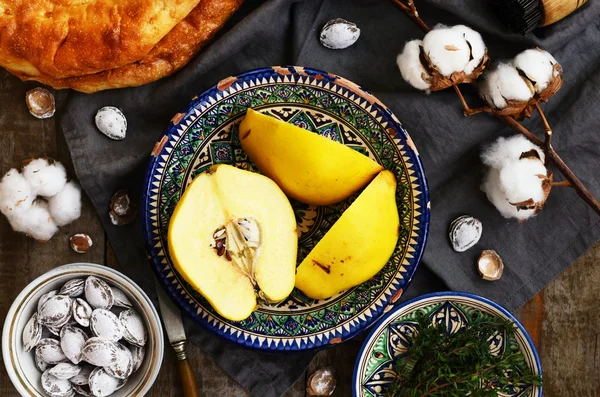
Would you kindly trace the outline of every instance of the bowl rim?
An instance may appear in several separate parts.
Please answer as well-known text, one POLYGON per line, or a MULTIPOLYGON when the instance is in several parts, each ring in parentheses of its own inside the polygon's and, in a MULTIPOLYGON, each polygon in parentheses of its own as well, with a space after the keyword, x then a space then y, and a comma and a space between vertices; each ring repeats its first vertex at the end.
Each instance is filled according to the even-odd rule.
POLYGON ((220 338, 247 348, 270 353, 278 353, 318 351, 349 340, 366 331, 385 315, 386 308, 391 307, 410 285, 419 266, 427 245, 431 215, 429 186, 421 157, 408 131, 394 113, 374 95, 361 86, 342 76, 308 66, 288 65, 269 66, 252 69, 223 79, 198 94, 177 112, 183 116, 179 119, 173 118, 157 140, 147 167, 140 207, 144 213, 142 219, 146 251, 156 277, 168 296, 192 321, 220 338), (230 85, 244 82, 248 78, 269 77, 282 73, 297 78, 323 78, 341 89, 362 98, 366 95, 372 108, 378 110, 389 123, 397 137, 406 141, 405 150, 412 160, 412 166, 415 172, 412 176, 417 178, 420 188, 420 206, 417 211, 422 219, 419 228, 421 234, 415 238, 417 242, 409 271, 404 274, 405 283, 401 286, 395 286, 391 295, 386 299, 386 303, 377 305, 372 301, 370 314, 349 331, 342 327, 332 328, 330 334, 296 346, 293 342, 297 337, 281 337, 281 342, 276 341, 280 337, 251 337, 245 329, 232 332, 224 331, 232 322, 221 317, 201 312, 188 302, 189 297, 169 281, 170 277, 163 270, 165 266, 156 253, 165 251, 164 256, 168 256, 168 247, 161 245, 157 246, 153 238, 153 222, 150 215, 157 209, 152 206, 154 175, 160 163, 163 147, 168 145, 169 137, 176 135, 178 127, 191 117, 199 117, 196 113, 201 104, 211 101, 229 90, 230 85))
POLYGON ((136 392, 143 396, 148 392, 154 383, 161 369, 164 352, 164 338, 161 319, 153 303, 143 289, 129 277, 117 270, 100 264, 81 262, 76 262, 56 267, 42 274, 27 284, 15 298, 8 311, 5 319, 2 334, 2 355, 5 367, 12 383, 20 395, 28 397, 31 395, 16 367, 10 364, 17 353, 13 353, 11 340, 18 334, 10 335, 15 316, 25 308, 24 302, 38 289, 39 285, 49 280, 62 275, 66 271, 71 270, 79 272, 92 271, 99 271, 99 276, 107 279, 112 282, 106 274, 110 274, 126 284, 130 285, 139 295, 139 301, 146 306, 151 315, 147 320, 149 324, 154 322, 156 331, 156 343, 154 347, 155 364, 150 366, 145 378, 145 384, 136 392))
MULTIPOLYGON (((358 376, 358 369, 365 356, 365 349, 375 335, 378 334, 382 327, 387 326, 388 320, 396 315, 408 306, 413 304, 434 298, 447 297, 451 299, 457 297, 469 298, 487 305, 494 309, 498 310, 501 314, 514 323, 523 335, 532 354, 540 375, 544 375, 539 355, 536 347, 528 332, 518 319, 511 313, 501 305, 487 298, 472 293, 456 291, 443 291, 430 293, 415 297, 400 304, 381 318, 372 328, 363 343, 358 353, 353 370, 352 383, 352 397, 359 397, 357 392, 360 386, 358 376)), ((542 397, 543 393, 543 385, 539 388, 540 394, 536 397, 542 397)))

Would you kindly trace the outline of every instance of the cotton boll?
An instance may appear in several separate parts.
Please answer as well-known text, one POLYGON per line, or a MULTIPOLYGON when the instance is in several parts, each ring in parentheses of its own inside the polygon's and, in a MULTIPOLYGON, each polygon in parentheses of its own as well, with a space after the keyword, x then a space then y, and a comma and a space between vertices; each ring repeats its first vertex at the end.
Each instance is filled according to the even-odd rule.
POLYGON ((30 209, 35 197, 30 186, 24 177, 15 169, 10 169, 4 176, 0 182, 0 211, 7 217, 11 215, 28 211, 30 209))
POLYGON ((463 72, 470 60, 470 49, 461 31, 445 27, 436 27, 435 29, 426 34, 423 40, 423 45, 424 51, 431 63, 439 72, 442 76, 449 76, 455 72, 463 72))
POLYGON ((536 203, 542 202, 545 198, 542 183, 546 176, 547 170, 541 161, 537 159, 523 159, 508 163, 500 169, 500 182, 508 201, 513 204, 520 203, 531 199, 536 203))
POLYGON ((508 100, 518 101, 523 102, 528 101, 534 96, 534 91, 530 84, 519 74, 516 68, 508 64, 500 64, 495 70, 485 73, 483 82, 480 85, 480 92, 483 98, 491 105, 497 109, 503 109, 509 106, 508 100))
POLYGON ((67 178, 65 168, 60 162, 52 161, 43 158, 39 158, 31 161, 24 167, 22 173, 23 175, 30 185, 34 194, 47 197, 53 196, 59 192, 65 185, 67 178))
POLYGON ((520 159, 521 155, 532 150, 536 151, 542 163, 545 161, 545 155, 542 149, 538 146, 534 144, 522 135, 515 135, 508 138, 500 137, 492 144, 484 148, 481 156, 483 163, 491 167, 500 168, 509 162, 512 162, 520 159))
POLYGON ((534 85, 535 89, 538 94, 542 93, 548 86, 552 79, 561 73, 553 67, 558 63, 554 57, 549 53, 540 49, 529 49, 517 55, 513 61, 514 66, 521 71, 531 80, 534 85))
POLYGON ((420 90, 427 91, 431 87, 431 83, 428 81, 431 77, 421 62, 420 56, 422 41, 420 40, 414 40, 406 43, 402 53, 397 56, 397 64, 404 79, 406 81, 414 87, 420 90))
POLYGON ((58 226, 62 226, 70 223, 79 218, 81 211, 81 190, 77 184, 72 181, 69 181, 60 192, 48 199, 50 213, 58 226))
POLYGON ((489 199, 504 217, 523 219, 533 216, 539 212, 545 203, 549 192, 551 176, 544 164, 544 154, 540 148, 521 136, 515 136, 508 138, 499 138, 491 145, 485 148, 481 156, 484 163, 489 166, 481 188, 486 194, 489 199))
POLYGON ((47 241, 51 239, 54 234, 59 230, 53 219, 48 209, 48 203, 42 200, 36 200, 28 211, 12 215, 8 219, 13 229, 16 231, 24 233, 40 241, 47 241))
POLYGON ((486 194, 489 201, 493 204, 503 217, 508 218, 516 218, 522 220, 524 220, 536 214, 534 210, 518 210, 516 206, 512 205, 506 197, 500 181, 500 172, 498 169, 490 168, 486 174, 481 188, 486 194))
POLYGON ((470 51, 471 59, 467 64, 464 70, 466 74, 471 74, 475 68, 477 68, 481 63, 485 54, 486 46, 480 34, 476 31, 464 25, 457 25, 450 28, 454 31, 459 32, 468 43, 470 47, 470 51))

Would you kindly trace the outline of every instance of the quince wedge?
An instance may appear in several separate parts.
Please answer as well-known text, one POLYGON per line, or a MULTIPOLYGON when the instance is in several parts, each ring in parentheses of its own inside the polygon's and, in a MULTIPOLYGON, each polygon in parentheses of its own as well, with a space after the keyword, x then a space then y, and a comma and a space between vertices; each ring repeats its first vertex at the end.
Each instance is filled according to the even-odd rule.
POLYGON ((392 171, 384 170, 371 182, 334 224, 297 268, 296 287, 309 297, 316 299, 326 299, 344 290, 358 285, 371 278, 381 270, 393 253, 399 236, 399 217, 395 199, 396 181, 392 171))
POLYGON ((317 134, 250 109, 239 127, 239 135, 241 146, 260 171, 275 181, 288 196, 304 203, 318 205, 328 205, 342 201, 365 186, 384 168, 366 156, 344 145, 317 134))
POLYGON ((265 176, 228 165, 216 165, 196 177, 185 191, 172 216, 168 231, 168 241, 169 253, 175 267, 185 280, 206 298, 218 313, 229 320, 239 321, 248 317, 257 308, 257 299, 272 302, 282 301, 292 292, 294 285, 297 250, 296 220, 289 200, 275 183, 265 176))

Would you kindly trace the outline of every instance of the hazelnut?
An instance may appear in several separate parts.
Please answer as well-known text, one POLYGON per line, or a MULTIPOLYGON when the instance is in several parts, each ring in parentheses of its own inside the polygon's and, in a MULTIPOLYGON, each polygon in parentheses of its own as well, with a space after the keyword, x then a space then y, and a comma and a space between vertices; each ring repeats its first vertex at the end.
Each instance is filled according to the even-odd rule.
POLYGON ((48 90, 41 87, 36 88, 26 92, 26 102, 30 112, 33 116, 40 119, 44 119, 52 117, 55 112, 55 100, 53 94, 48 90))
POLYGON ((135 218, 137 213, 137 209, 135 205, 132 201, 127 190, 126 189, 122 189, 115 193, 111 200, 109 213, 112 223, 117 226, 125 225, 131 223, 135 218))
POLYGON ((308 395, 313 396, 328 396, 332 395, 336 387, 336 375, 334 367, 323 367, 314 372, 309 378, 307 382, 307 389, 308 395))
POLYGON ((70 236, 70 244, 72 249, 76 252, 81 254, 86 253, 90 249, 93 244, 92 240, 89 235, 80 233, 70 236))

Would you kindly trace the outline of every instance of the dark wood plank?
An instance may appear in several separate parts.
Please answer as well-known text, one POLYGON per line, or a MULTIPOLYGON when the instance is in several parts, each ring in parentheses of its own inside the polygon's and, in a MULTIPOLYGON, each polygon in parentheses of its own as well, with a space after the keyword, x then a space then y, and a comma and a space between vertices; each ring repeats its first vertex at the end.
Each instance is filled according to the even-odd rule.
POLYGON ((315 358, 311 363, 307 371, 307 377, 317 370, 323 367, 330 366, 334 368, 336 373, 337 386, 332 396, 344 397, 352 395, 352 379, 354 364, 362 343, 363 339, 359 337, 346 342, 342 344, 323 351, 319 352, 315 358))
POLYGON ((304 397, 306 394, 306 389, 305 387, 307 378, 306 373, 298 379, 282 397, 304 397))
MULTIPOLYGON (((6 219, 0 215, 0 314, 3 321, 12 302, 25 286, 35 278, 53 268, 65 264, 79 261, 104 263, 104 233, 89 200, 84 198, 82 212, 80 219, 64 227, 48 242, 42 243, 12 231, 6 219), (94 246, 87 254, 78 254, 71 250, 68 242, 70 235, 81 232, 87 233, 94 239, 94 246)), ((0 71, 0 177, 11 168, 19 168, 25 159, 47 156, 61 161, 69 168, 69 156, 63 141, 57 138, 55 127, 55 118, 39 120, 30 115, 25 104, 25 91, 32 86, 24 84, 4 71, 0 71)), ((0 392, 5 396, 14 396, 18 395, 11 383, 3 365, 0 370, 0 392)), ((70 176, 75 176, 71 171, 70 176)))
POLYGON ((523 306, 516 316, 528 332, 537 348, 540 350, 542 333, 542 327, 544 316, 544 302, 543 291, 542 291, 523 306))
POLYGON ((581 257, 560 276, 545 288, 544 293, 545 309, 540 350, 543 369, 545 373, 545 386, 544 395, 551 397, 600 397, 600 353, 598 347, 599 340, 600 320, 597 308, 600 291, 600 242, 597 243, 581 257))

